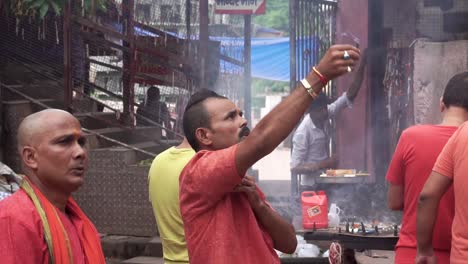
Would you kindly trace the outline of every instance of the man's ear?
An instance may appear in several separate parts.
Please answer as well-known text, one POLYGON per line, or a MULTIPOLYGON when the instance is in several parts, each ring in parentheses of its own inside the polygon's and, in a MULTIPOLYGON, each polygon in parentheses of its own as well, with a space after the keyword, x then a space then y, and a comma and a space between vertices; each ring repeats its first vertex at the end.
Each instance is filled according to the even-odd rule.
POLYGON ((212 145, 212 134, 210 130, 206 128, 197 128, 195 132, 196 139, 197 139, 200 144, 201 145, 205 146, 209 146, 212 145))
POLYGON ((31 169, 36 169, 37 167, 37 159, 36 152, 35 148, 29 146, 25 146, 21 151, 21 155, 24 165, 31 169))
POLYGON ((446 108, 445 103, 444 105, 443 99, 441 96, 440 99, 439 104, 440 108, 440 112, 444 112, 444 111, 446 108))

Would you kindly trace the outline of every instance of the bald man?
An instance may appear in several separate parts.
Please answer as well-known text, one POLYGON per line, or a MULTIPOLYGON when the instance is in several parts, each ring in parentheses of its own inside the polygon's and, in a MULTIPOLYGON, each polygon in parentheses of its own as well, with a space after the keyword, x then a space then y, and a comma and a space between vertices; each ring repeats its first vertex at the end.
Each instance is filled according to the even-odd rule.
POLYGON ((28 116, 20 124, 18 131, 18 152, 21 157, 23 170, 25 176, 20 190, 0 202, 0 262, 6 264, 15 263, 30 264, 45 263, 90 263, 105 264, 98 234, 94 226, 81 210, 71 196, 84 182, 84 177, 88 164, 88 156, 85 139, 79 121, 69 113, 61 110, 47 109, 28 116))

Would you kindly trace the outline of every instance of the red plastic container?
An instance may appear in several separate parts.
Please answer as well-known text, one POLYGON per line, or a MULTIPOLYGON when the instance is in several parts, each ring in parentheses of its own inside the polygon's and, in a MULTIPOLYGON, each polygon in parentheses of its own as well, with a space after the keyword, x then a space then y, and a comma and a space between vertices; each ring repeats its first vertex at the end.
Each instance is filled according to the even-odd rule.
POLYGON ((324 191, 318 191, 317 193, 314 191, 307 191, 302 193, 301 197, 302 205, 302 215, 303 227, 306 229, 313 229, 315 224, 316 229, 328 227, 328 200, 326 195, 324 191))

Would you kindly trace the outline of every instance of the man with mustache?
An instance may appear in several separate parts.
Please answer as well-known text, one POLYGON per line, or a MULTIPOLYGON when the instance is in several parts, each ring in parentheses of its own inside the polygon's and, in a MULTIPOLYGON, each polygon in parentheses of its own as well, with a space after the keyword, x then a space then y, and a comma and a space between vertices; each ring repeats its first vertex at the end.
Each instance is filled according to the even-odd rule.
POLYGON ((297 244, 294 228, 269 206, 263 194, 252 179, 245 175, 247 169, 260 159, 271 152, 287 137, 306 110, 329 80, 346 73, 348 67, 353 67, 360 56, 359 50, 351 45, 337 45, 330 48, 322 59, 298 85, 294 91, 257 124, 249 135, 247 128, 247 122, 242 116, 242 112, 227 98, 206 90, 195 94, 190 98, 184 114, 183 123, 184 133, 193 149, 197 152, 184 169, 180 177, 180 207, 191 264, 228 263, 256 264, 261 263, 281 263, 274 249, 287 253, 294 253, 297 244))
POLYGON ((71 263, 88 263, 105 264, 98 233, 94 226, 70 196, 84 183, 84 176, 88 163, 88 156, 85 139, 79 121, 67 112, 55 109, 48 109, 27 116, 21 123, 18 129, 18 150, 21 157, 23 170, 25 174, 20 190, 0 202, 0 257, 1 263, 9 264, 18 263, 26 264, 71 263))

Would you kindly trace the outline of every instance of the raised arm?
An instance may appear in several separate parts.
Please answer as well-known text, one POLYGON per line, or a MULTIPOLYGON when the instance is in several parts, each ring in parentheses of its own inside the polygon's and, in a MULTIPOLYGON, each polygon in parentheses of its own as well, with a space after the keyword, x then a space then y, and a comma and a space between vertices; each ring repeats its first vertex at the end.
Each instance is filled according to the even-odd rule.
MULTIPOLYGON (((287 136, 291 132, 313 100, 304 87, 300 83, 293 92, 259 122, 248 137, 244 141, 239 144, 236 154, 236 166, 240 175, 244 175, 248 168, 260 159, 268 154, 276 148, 287 136)), ((330 80, 347 73, 347 66, 353 67, 360 56, 360 51, 351 45, 335 45, 330 48, 316 67, 317 70, 325 77, 330 80), (346 60, 344 58, 344 51, 348 51, 351 58, 346 60)), ((317 74, 312 71, 305 78, 310 84, 313 90, 317 93, 321 92, 324 85, 317 74)))
POLYGON ((333 155, 333 156, 326 159, 325 160, 314 163, 309 163, 298 165, 290 170, 294 173, 300 173, 302 174, 309 173, 322 169, 336 168, 336 167, 338 160, 337 156, 333 155))
POLYGON ((350 86, 347 92, 347 96, 350 101, 354 101, 355 98, 359 92, 363 82, 365 70, 367 63, 367 50, 363 51, 363 55, 359 65, 356 71, 355 72, 354 77, 350 86))

